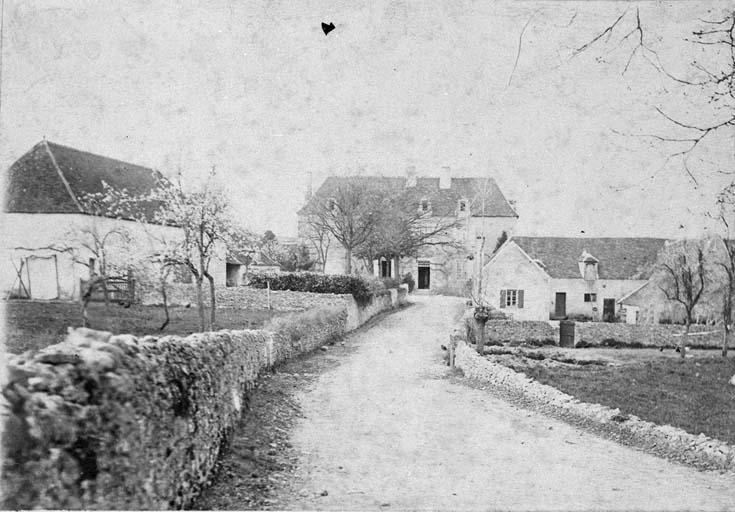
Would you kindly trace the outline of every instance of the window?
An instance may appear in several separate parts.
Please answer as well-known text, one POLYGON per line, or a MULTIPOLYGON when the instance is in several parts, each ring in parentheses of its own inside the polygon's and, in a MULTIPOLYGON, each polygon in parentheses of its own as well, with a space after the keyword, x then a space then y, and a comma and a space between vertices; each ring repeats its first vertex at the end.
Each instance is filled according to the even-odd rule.
POLYGON ((584 296, 584 302, 587 303, 593 302, 597 302, 597 298, 596 293, 585 293, 584 296))
POLYGON ((467 208, 467 204, 466 200, 460 200, 459 203, 459 212, 466 212, 467 208))
POLYGON ((524 290, 516 289, 507 289, 501 290, 500 303, 500 307, 503 308, 513 307, 522 308, 524 307, 524 290))

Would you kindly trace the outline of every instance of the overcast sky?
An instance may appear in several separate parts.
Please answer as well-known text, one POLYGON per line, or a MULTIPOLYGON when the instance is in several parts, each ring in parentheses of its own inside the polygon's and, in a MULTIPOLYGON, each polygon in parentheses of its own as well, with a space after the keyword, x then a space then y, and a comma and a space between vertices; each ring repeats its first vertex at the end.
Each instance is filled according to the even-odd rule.
POLYGON ((690 158, 699 186, 683 171, 680 158, 665 163, 668 155, 686 146, 658 143, 639 134, 683 135, 654 112, 656 106, 687 119, 713 119, 694 91, 685 91, 658 73, 639 51, 622 74, 638 34, 617 45, 635 26, 635 10, 639 6, 646 39, 669 70, 688 76, 690 58, 707 59, 682 39, 701 25, 696 18, 713 18, 733 2, 555 2, 466 0, 338 1, 318 0, 202 1, 180 6, 161 1, 5 0, 0 122, 0 163, 4 169, 42 138, 172 173, 179 168, 192 180, 215 165, 242 221, 257 231, 271 229, 278 235, 296 235, 296 210, 302 206, 309 171, 316 188, 327 175, 351 172, 400 176, 410 164, 422 175, 437 175, 442 166, 451 166, 453 176, 493 176, 520 212, 518 234, 613 236, 675 236, 699 234, 705 225, 704 213, 713 208, 714 194, 734 177, 717 172, 733 169, 733 130, 711 136, 690 158), (587 51, 571 59, 572 51, 597 35, 628 9, 609 39, 601 39, 587 51), (320 22, 334 22, 336 29, 325 37, 320 22))

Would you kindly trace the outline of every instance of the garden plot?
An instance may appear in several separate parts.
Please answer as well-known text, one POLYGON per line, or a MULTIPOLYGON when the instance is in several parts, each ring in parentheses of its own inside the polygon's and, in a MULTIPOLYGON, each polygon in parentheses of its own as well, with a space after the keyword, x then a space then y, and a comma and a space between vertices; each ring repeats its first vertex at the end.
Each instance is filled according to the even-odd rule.
POLYGON ((487 347, 486 358, 520 372, 544 384, 552 386, 585 402, 601 404, 658 424, 670 424, 693 434, 704 434, 731 443, 735 443, 735 387, 728 382, 735 372, 735 358, 722 358, 717 350, 690 350, 683 361, 674 349, 614 349, 610 348, 564 349, 557 347, 526 348, 522 347, 487 347))

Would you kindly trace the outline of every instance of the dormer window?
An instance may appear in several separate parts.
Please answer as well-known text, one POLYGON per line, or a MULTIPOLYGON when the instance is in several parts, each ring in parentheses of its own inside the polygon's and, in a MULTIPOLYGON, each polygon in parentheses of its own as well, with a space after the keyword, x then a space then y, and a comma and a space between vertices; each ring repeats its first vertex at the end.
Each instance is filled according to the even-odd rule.
POLYGON ((598 266, 599 260, 593 256, 585 250, 580 257, 579 260, 580 271, 584 280, 587 281, 594 281, 598 279, 598 266))

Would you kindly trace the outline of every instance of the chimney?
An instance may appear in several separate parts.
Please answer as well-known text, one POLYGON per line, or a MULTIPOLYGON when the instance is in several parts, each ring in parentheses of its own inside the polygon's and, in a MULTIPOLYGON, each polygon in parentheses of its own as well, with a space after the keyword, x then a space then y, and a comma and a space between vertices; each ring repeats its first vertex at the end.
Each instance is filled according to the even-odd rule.
POLYGON ((307 203, 310 199, 311 199, 313 191, 312 190, 312 172, 308 172, 307 175, 307 190, 306 188, 305 199, 307 203))
POLYGON ((416 167, 412 165, 413 166, 410 166, 406 167, 406 187, 415 187, 416 185, 416 167))
POLYGON ((440 183, 440 189, 449 189, 451 186, 451 170, 449 166, 443 166, 439 177, 440 183))

